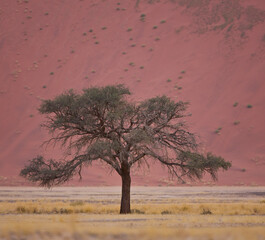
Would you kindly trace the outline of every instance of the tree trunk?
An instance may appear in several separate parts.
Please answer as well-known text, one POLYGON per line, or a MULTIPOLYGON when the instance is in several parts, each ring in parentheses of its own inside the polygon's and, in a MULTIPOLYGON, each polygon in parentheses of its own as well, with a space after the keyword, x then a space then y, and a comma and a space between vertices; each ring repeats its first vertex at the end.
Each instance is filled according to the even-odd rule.
POLYGON ((126 169, 122 169, 122 175, 121 173, 122 183, 122 195, 121 199, 120 214, 126 214, 131 213, 130 204, 130 190, 131 184, 130 169, 128 168, 124 168, 126 169))

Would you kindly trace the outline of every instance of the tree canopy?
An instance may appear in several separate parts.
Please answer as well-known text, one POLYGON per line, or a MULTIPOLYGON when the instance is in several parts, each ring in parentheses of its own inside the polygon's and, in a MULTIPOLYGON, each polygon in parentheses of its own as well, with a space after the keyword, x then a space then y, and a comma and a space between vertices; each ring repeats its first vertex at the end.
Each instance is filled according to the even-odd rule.
POLYGON ((125 202, 130 202, 130 170, 132 166, 152 159, 167 167, 170 173, 183 182, 186 178, 201 179, 206 171, 216 180, 218 169, 227 170, 232 164, 222 158, 209 153, 203 154, 199 152, 199 147, 195 135, 188 130, 183 120, 187 116, 186 111, 188 103, 180 101, 175 102, 166 96, 159 96, 137 103, 129 101, 125 96, 130 95, 130 90, 122 85, 87 88, 80 93, 70 90, 50 100, 43 100, 38 112, 47 116, 47 121, 41 124, 50 131, 52 137, 47 142, 61 145, 71 152, 71 157, 61 161, 51 159, 46 161, 42 155, 32 159, 21 171, 21 175, 32 181, 44 186, 51 186, 61 184, 69 180, 76 174, 81 175, 82 168, 92 163, 99 160, 108 165, 122 177, 123 189, 122 195, 124 202, 124 209, 121 205, 121 213, 130 213, 130 205, 127 206, 125 202))

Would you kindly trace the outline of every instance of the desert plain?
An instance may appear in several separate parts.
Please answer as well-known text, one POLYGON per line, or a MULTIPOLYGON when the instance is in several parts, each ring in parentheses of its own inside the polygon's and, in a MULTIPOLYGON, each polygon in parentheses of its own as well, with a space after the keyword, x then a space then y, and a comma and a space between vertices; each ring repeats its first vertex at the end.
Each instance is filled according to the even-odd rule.
POLYGON ((132 214, 119 215, 120 187, 62 187, 50 189, 31 187, 0 187, 0 239, 86 239, 265 239, 265 187, 218 187, 132 187, 131 195, 132 207, 132 214))

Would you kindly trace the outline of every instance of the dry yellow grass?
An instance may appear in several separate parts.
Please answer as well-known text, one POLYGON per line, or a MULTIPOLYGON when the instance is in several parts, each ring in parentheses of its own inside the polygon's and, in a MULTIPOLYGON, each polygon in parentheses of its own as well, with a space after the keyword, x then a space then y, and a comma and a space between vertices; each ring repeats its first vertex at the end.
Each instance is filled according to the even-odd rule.
MULTIPOLYGON (((151 203, 139 204, 132 204, 132 209, 133 213, 144 214, 199 214, 230 215, 265 215, 265 204, 262 202, 239 202, 235 203, 181 203, 155 204, 151 203)), ((65 214, 82 213, 97 214, 119 214, 119 204, 104 204, 100 203, 94 204, 87 203, 83 201, 50 201, 38 200, 36 201, 18 201, 12 202, 4 201, 0 202, 0 214, 7 214, 13 213, 18 214, 65 214)))

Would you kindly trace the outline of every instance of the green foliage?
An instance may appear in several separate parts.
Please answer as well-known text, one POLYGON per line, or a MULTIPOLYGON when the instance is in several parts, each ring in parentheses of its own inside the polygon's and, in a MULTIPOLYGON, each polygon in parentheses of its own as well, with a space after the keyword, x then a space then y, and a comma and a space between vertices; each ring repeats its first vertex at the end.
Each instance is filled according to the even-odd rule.
POLYGON ((141 14, 140 17, 140 19, 143 23, 145 20, 146 14, 141 14))
POLYGON ((214 156, 213 154, 208 152, 205 156, 195 152, 191 152, 187 151, 188 152, 182 152, 179 156, 180 160, 186 163, 186 168, 188 168, 189 173, 189 177, 192 178, 194 177, 199 179, 202 178, 204 172, 208 172, 212 177, 214 179, 216 179, 216 174, 218 170, 220 167, 225 170, 227 170, 231 167, 231 163, 226 161, 221 157, 214 156))
POLYGON ((220 127, 216 129, 215 132, 217 134, 219 134, 222 129, 222 127, 220 127))
POLYGON ((235 102, 233 105, 233 107, 237 107, 238 106, 238 102, 235 102))

